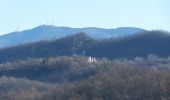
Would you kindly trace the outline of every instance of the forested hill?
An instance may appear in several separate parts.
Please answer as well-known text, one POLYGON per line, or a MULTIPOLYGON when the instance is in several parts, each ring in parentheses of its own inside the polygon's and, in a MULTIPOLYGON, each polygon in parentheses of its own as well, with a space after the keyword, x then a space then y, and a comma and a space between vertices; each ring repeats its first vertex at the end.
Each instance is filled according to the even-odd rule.
POLYGON ((170 56, 170 36, 168 32, 160 31, 150 31, 142 33, 120 38, 114 38, 103 40, 95 40, 83 33, 81 33, 66 37, 58 39, 59 40, 49 41, 42 41, 30 44, 27 44, 8 48, 2 49, 0 51, 0 62, 3 62, 15 60, 22 59, 30 57, 41 57, 60 56, 64 56, 81 55, 98 57, 100 58, 104 57, 112 59, 115 58, 119 58, 123 57, 124 58, 129 58, 138 57, 136 56, 144 57, 150 54, 155 54, 161 57, 165 57, 170 56))
POLYGON ((89 49, 87 50, 87 54, 89 54, 93 56, 99 57, 116 58, 133 58, 138 56, 139 57, 145 57, 150 54, 154 54, 159 56, 161 57, 165 57, 170 56, 170 33, 161 31, 149 31, 151 32, 140 33, 142 34, 137 34, 126 37, 125 37, 118 39, 112 39, 108 40, 100 41, 94 45, 89 49))

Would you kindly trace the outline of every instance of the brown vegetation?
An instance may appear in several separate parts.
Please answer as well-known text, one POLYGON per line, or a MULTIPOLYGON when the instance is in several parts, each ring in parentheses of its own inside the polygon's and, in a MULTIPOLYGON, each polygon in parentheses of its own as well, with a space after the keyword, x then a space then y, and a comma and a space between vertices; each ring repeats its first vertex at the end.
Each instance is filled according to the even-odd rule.
POLYGON ((101 59, 97 59, 97 63, 88 64, 86 57, 62 57, 40 58, 30 58, 26 60, 18 60, 18 61, 1 64, 0 71, 1 76, 0 81, 0 100, 170 100, 170 58, 160 58, 154 55, 150 55, 146 58, 138 57, 132 60, 124 59, 119 59, 109 60, 105 58, 101 59), (39 74, 40 73, 32 73, 32 68, 38 72, 43 72, 44 67, 45 69, 50 71, 39 74), (21 69, 26 69, 20 74, 16 75, 15 71, 21 69), (60 79, 60 82, 53 80, 60 79), (32 74, 24 74, 26 73, 30 73, 32 74))

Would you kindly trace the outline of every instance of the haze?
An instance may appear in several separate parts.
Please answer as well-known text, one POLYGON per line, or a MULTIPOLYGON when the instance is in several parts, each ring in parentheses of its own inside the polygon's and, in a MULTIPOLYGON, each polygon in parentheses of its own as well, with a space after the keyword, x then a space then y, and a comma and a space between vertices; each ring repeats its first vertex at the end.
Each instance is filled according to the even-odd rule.
POLYGON ((19 30, 20 31, 38 26, 44 24, 52 24, 57 26, 80 27, 98 27, 106 28, 129 27, 137 27, 146 29, 150 30, 157 29, 161 29, 170 31, 170 9, 170 1, 168 0, 0 0, 0 35, 19 30))

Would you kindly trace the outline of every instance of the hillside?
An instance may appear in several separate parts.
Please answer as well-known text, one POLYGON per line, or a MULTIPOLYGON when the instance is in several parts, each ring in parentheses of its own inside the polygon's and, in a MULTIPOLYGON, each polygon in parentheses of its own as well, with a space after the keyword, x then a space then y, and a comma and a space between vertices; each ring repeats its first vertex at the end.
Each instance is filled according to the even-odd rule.
POLYGON ((75 56, 73 57, 61 57, 39 58, 31 58, 24 60, 19 60, 5 63, 0 65, 0 99, 3 100, 59 100, 99 100, 160 100, 169 100, 170 98, 169 94, 170 90, 170 82, 169 78, 170 74, 170 58, 161 58, 151 55, 146 58, 136 58, 131 60, 117 59, 113 60, 101 59, 97 59, 97 63, 88 63, 86 57, 75 56))
POLYGON ((107 29, 92 27, 82 28, 78 28, 62 27, 58 27, 50 25, 43 25, 36 27, 32 29, 26 30, 19 32, 14 32, 10 33, 0 36, 0 48, 8 47, 22 44, 27 43, 29 43, 42 40, 58 39, 67 36, 72 35, 77 33, 84 32, 88 35, 96 39, 104 39, 112 37, 116 37, 121 36, 133 34, 138 32, 142 32, 146 30, 143 29, 130 27, 125 27, 114 29, 107 29))
POLYGON ((9 48, 1 49, 0 52, 0 62, 4 62, 9 61, 20 59, 25 59, 29 57, 40 57, 61 56, 66 56, 81 55, 98 57, 100 58, 105 57, 110 59, 117 58, 133 58, 138 56, 141 57, 145 57, 149 55, 150 54, 155 54, 161 57, 165 57, 170 56, 170 37, 169 33, 160 31, 149 31, 151 32, 147 32, 140 34, 133 35, 121 38, 114 38, 102 40, 96 40, 91 38, 85 34, 81 33, 66 37, 52 41, 42 41, 30 44, 23 45, 9 48))
POLYGON ((5 75, 5 76, 21 78, 25 78, 27 79, 45 82, 60 83, 78 81, 83 79, 87 79, 91 76, 95 75, 96 73, 96 66, 98 65, 89 64, 87 61, 88 58, 84 57, 79 57, 73 56, 75 57, 71 57, 61 56, 63 57, 58 57, 40 58, 30 58, 23 60, 17 60, 12 62, 4 63, 0 65, 0 77, 5 75))
POLYGON ((141 34, 137 34, 121 38, 116 40, 117 39, 113 39, 100 41, 94 45, 93 45, 87 51, 86 50, 87 54, 97 57, 117 58, 128 58, 141 57, 145 57, 150 54, 155 54, 159 56, 164 57, 170 56, 170 33, 161 31, 152 31, 148 32, 145 32, 141 34))

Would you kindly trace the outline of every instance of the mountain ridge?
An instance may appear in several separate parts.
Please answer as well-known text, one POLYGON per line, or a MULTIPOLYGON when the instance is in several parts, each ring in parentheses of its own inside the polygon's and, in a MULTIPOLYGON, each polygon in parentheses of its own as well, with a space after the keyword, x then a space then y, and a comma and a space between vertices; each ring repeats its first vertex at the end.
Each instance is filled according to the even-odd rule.
POLYGON ((22 44, 27 43, 29 43, 44 40, 56 39, 71 35, 82 32, 84 32, 88 35, 94 38, 99 39, 104 39, 112 37, 116 37, 121 36, 134 34, 140 32, 146 31, 146 30, 138 28, 129 27, 125 27, 113 29, 108 29, 93 27, 79 28, 63 27, 59 27, 51 25, 41 25, 32 29, 21 31, 12 32, 4 35, 0 36, 0 48, 8 47, 22 44))

